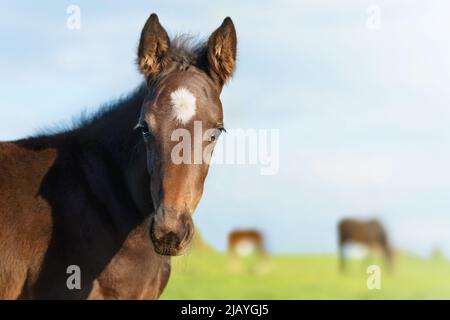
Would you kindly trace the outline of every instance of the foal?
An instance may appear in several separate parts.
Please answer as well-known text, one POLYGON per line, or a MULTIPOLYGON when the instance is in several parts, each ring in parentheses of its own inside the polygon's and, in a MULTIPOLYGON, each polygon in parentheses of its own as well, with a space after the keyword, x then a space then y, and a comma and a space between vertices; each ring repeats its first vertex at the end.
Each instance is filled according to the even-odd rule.
POLYGON ((193 235, 192 215, 202 195, 204 183, 209 167, 208 161, 191 161, 191 151, 200 147, 209 158, 220 134, 224 129, 222 108, 220 94, 224 85, 231 76, 235 67, 237 39, 232 19, 226 18, 205 44, 190 47, 180 40, 170 40, 156 15, 152 13, 142 30, 138 51, 137 64, 146 81, 144 85, 129 96, 72 129, 13 142, 0 143, 0 299, 158 299, 169 280, 171 256, 182 254, 193 235), (201 139, 194 139, 180 148, 179 137, 194 136, 194 129, 199 123, 204 133, 201 139), (79 285, 69 286, 71 270, 79 270, 79 285))

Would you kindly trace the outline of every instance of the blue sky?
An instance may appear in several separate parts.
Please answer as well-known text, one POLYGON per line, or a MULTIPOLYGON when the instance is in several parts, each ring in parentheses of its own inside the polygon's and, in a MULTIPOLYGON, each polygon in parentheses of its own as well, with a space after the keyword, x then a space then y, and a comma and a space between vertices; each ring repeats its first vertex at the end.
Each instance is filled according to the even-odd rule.
POLYGON ((335 250, 337 220, 344 216, 379 217, 385 222, 397 247, 425 255, 435 246, 442 247, 450 256, 450 92, 447 88, 450 79, 449 4, 443 1, 235 1, 154 1, 112 2, 102 1, 42 2, 32 5, 28 2, 1 0, 0 5, 0 89, 0 140, 19 138, 79 115, 82 110, 95 110, 100 104, 127 93, 142 81, 133 62, 140 31, 149 14, 155 11, 170 34, 189 33, 204 39, 229 15, 235 23, 239 40, 238 68, 234 78, 222 94, 227 128, 280 129, 280 170, 277 176, 261 176, 256 166, 213 166, 207 180, 204 196, 193 218, 204 237, 217 248, 225 249, 227 232, 235 228, 254 227, 262 229, 267 235, 268 247, 274 252, 331 252, 335 250), (67 8, 72 3, 81 8, 81 30, 66 29, 67 8), (380 30, 369 29, 366 25, 369 5, 376 5, 380 10, 380 30))

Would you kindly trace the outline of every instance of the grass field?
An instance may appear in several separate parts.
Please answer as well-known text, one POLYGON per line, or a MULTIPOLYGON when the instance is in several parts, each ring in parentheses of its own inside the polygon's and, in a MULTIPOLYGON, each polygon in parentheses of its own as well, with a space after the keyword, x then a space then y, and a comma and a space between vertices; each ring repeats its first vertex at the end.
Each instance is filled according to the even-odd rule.
POLYGON ((338 271, 337 257, 333 256, 271 256, 264 264, 258 263, 256 258, 246 258, 238 264, 232 262, 226 255, 212 252, 191 252, 188 256, 173 258, 173 271, 167 288, 161 299, 450 299, 450 262, 443 260, 425 260, 405 255, 397 255, 395 267, 392 273, 388 274, 382 271, 381 290, 369 290, 366 283, 369 275, 365 272, 369 261, 351 261, 348 272, 342 276, 338 271))

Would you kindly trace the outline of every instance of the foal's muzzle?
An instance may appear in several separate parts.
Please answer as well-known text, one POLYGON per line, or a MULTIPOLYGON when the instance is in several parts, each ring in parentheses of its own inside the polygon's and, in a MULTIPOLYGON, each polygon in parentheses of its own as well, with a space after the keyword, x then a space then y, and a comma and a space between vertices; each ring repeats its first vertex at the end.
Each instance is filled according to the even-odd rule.
POLYGON ((189 213, 185 212, 181 212, 171 209, 160 207, 153 219, 150 231, 150 236, 154 246, 155 251, 159 254, 169 256, 175 256, 183 254, 191 239, 192 239, 194 228, 192 219, 189 213))

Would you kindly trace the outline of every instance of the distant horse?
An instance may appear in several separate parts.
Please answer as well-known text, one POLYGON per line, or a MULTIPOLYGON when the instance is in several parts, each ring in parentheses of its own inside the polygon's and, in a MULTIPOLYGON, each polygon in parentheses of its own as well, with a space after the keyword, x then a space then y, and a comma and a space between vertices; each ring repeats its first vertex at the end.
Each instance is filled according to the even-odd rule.
POLYGON ((340 264, 341 270, 344 271, 346 265, 345 261, 344 246, 350 242, 356 242, 367 246, 371 252, 376 249, 381 249, 389 268, 392 263, 392 250, 389 243, 386 231, 382 225, 378 220, 361 221, 352 219, 342 219, 338 225, 338 237, 340 264))
POLYGON ((204 131, 203 139, 193 139, 190 148, 182 149, 182 158, 190 160, 191 149, 204 148, 209 156, 223 128, 223 114, 220 96, 223 86, 231 76, 235 67, 237 38, 232 20, 227 17, 206 43, 192 46, 182 39, 170 39, 155 14, 151 14, 142 31, 138 50, 137 63, 147 83, 132 94, 72 128, 58 133, 50 133, 18 141, 0 143, 0 299, 158 299, 169 280, 171 256, 183 253, 193 234, 192 215, 202 195, 204 183, 210 162, 173 162, 173 154, 177 149, 179 137, 174 140, 172 133, 181 128, 183 134, 194 135, 194 122, 200 122, 204 131), (73 269, 78 271, 80 286, 68 286, 73 269))
POLYGON ((243 244, 248 244, 254 247, 256 252, 261 255, 265 255, 266 253, 263 236, 259 231, 255 230, 236 230, 229 233, 228 244, 228 251, 230 255, 235 256, 239 253, 239 246, 243 244))

